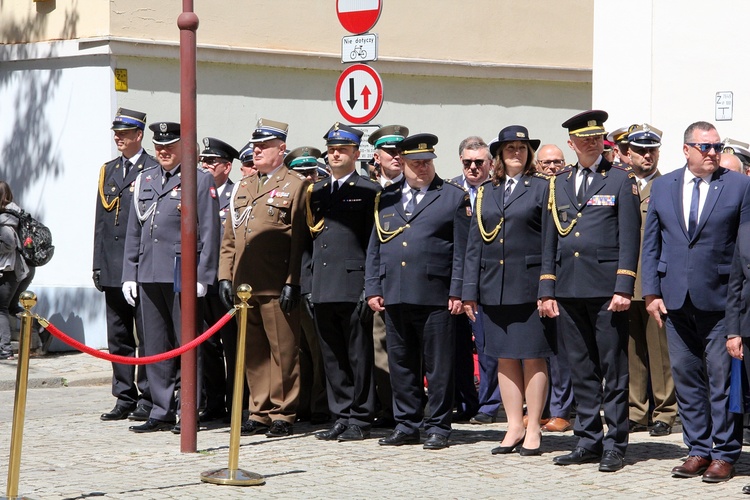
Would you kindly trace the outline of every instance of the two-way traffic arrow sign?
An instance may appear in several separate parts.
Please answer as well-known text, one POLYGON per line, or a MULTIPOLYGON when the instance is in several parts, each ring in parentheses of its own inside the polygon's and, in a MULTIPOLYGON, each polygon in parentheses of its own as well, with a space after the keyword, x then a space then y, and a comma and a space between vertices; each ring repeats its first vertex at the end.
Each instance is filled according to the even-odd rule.
POLYGON ((356 64, 347 68, 340 76, 336 86, 336 101, 339 111, 344 118, 350 122, 359 124, 368 122, 378 114, 383 102, 383 84, 379 75, 372 67, 362 64, 356 64))

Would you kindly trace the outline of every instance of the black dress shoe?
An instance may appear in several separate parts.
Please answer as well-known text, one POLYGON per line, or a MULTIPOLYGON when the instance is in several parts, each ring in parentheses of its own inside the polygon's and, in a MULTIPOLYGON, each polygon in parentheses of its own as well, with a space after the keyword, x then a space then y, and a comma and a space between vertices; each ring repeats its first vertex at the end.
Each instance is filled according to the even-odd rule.
POLYGON ((525 433, 519 440, 510 446, 500 446, 496 447, 491 450, 491 454, 495 455, 500 454, 510 454, 518 447, 522 444, 525 438, 525 433))
POLYGON ((211 409, 206 409, 199 413, 198 418, 199 422, 204 423, 211 421, 222 419, 228 414, 224 408, 213 408, 211 409))
POLYGON ((102 421, 112 421, 123 420, 127 418, 129 413, 130 413, 130 409, 120 405, 116 405, 110 412, 99 415, 102 421))
POLYGON ((468 421, 472 424, 492 424, 497 422, 497 417, 481 412, 479 412, 468 421))
POLYGON ((599 471, 604 472, 614 472, 622 469, 624 465, 623 460, 623 456, 618 452, 614 450, 606 450, 604 452, 599 465, 599 471))
POLYGON ((555 457, 552 461, 557 465, 571 465, 589 463, 594 463, 600 461, 601 455, 597 453, 590 451, 580 447, 576 447, 571 453, 555 457))
POLYGON ((398 446, 408 444, 419 444, 420 440, 419 434, 408 434, 403 432, 399 430, 394 430, 390 435, 384 438, 379 439, 378 444, 385 446, 398 446))
POLYGON ((745 494, 750 494, 750 485, 746 485, 742 488, 742 492, 745 494))
POLYGON ((392 429, 396 426, 396 422, 393 418, 383 417, 378 417, 373 420, 372 428, 381 429, 385 428, 392 429))
POLYGON ((448 438, 436 433, 432 433, 427 435, 428 437, 423 446, 424 449, 435 450, 443 449, 448 447, 448 438))
POLYGON ((137 426, 130 426, 129 429, 130 431, 138 433, 147 433, 161 431, 165 431, 169 430, 173 428, 175 424, 174 422, 170 422, 149 418, 145 423, 137 426))
POLYGON ((540 443, 538 447, 533 449, 529 448, 525 448, 524 446, 518 446, 518 452, 520 456, 536 456, 541 455, 541 447, 543 435, 540 435, 540 443))
POLYGON ((347 430, 347 426, 343 423, 337 422, 334 426, 327 430, 315 434, 316 439, 323 440, 335 440, 342 434, 347 430))
POLYGON ((650 436, 658 437, 659 436, 666 436, 671 434, 671 426, 661 421, 657 421, 653 426, 649 432, 650 436))
POLYGON ((266 437, 270 438, 277 437, 282 437, 291 436, 293 433, 293 425, 287 422, 280 420, 274 420, 272 424, 269 429, 266 433, 266 437))
POLYGON ((266 432, 269 428, 269 426, 257 421, 253 420, 247 420, 243 425, 241 431, 241 435, 246 436, 254 435, 258 433, 266 432))
POLYGON ((179 421, 170 429, 173 434, 179 435, 181 432, 181 422, 179 421))
POLYGON ((131 421, 143 421, 143 422, 147 421, 150 415, 150 408, 143 405, 138 405, 135 410, 130 413, 127 418, 131 421))
POLYGON ((362 429, 359 425, 353 424, 348 426, 345 432, 338 436, 338 441, 342 442, 347 441, 361 441, 370 437, 370 429, 362 429))
POLYGON ((630 433, 639 432, 644 432, 648 430, 647 426, 631 420, 629 420, 628 423, 629 427, 629 431, 630 433))

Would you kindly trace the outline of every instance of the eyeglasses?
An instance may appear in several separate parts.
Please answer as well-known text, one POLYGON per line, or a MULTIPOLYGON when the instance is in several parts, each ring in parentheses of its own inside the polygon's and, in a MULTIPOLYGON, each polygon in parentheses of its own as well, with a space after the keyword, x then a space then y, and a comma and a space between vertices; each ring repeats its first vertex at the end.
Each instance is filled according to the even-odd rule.
POLYGON ((207 157, 209 158, 205 158, 201 159, 201 162, 206 164, 209 165, 214 165, 224 163, 227 161, 225 160, 220 158, 212 157, 207 157))
POLYGON ((698 149, 704 154, 710 152, 711 148, 712 149, 719 154, 722 150, 725 144, 721 143, 700 143, 688 142, 687 145, 696 147, 698 149))
POLYGON ((465 168, 470 168, 473 164, 478 168, 484 165, 484 163, 488 160, 484 159, 476 159, 472 160, 466 159, 462 159, 462 162, 465 168))
POLYGON ((539 163, 544 166, 548 166, 552 165, 561 166, 564 164, 564 160, 558 159, 554 160, 539 160, 539 163))

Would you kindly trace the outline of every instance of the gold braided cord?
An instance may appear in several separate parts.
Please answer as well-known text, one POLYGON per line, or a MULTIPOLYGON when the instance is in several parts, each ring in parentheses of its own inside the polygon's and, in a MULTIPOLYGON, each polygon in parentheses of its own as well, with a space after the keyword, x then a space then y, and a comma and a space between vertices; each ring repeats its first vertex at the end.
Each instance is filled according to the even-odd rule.
POLYGON ((384 244, 391 240, 404 231, 406 226, 400 226, 397 230, 391 231, 387 231, 383 229, 380 223, 379 216, 379 204, 380 200, 381 192, 377 192, 375 199, 375 210, 374 212, 376 229, 378 234, 379 241, 384 244))
POLYGON ((116 205, 119 212, 119 204, 120 200, 119 196, 109 202, 106 199, 106 195, 104 191, 105 174, 106 164, 103 164, 100 170, 99 183, 99 193, 101 201, 103 206, 106 211, 111 211, 116 205))
POLYGON ((323 217, 316 225, 314 219, 314 215, 311 209, 311 197, 314 185, 310 184, 307 189, 306 204, 306 221, 311 234, 313 237, 317 234, 321 232, 324 226, 325 222, 323 217))
POLYGON ((499 222, 492 232, 487 232, 482 221, 482 205, 484 186, 480 186, 477 193, 476 202, 477 220, 479 229, 483 240, 487 243, 492 243, 499 232, 504 221, 504 217, 501 217, 499 222))
POLYGON ((550 180, 550 188, 548 206, 548 210, 550 210, 556 227, 560 235, 564 237, 569 234, 577 222, 577 218, 573 219, 567 228, 562 228, 557 211, 555 181, 557 176, 552 176, 550 180))

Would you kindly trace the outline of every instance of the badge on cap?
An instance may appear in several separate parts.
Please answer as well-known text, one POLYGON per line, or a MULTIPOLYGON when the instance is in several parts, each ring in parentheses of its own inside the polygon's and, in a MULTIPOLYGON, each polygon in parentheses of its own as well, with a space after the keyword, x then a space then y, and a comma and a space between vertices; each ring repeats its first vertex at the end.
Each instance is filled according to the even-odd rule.
POLYGON ((210 146, 210 142, 208 138, 207 137, 203 139, 203 143, 205 148, 208 148, 210 146))
POLYGON ((161 124, 160 122, 159 128, 162 133, 164 133, 167 131, 168 127, 168 126, 166 123, 162 122, 161 124))

